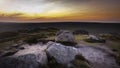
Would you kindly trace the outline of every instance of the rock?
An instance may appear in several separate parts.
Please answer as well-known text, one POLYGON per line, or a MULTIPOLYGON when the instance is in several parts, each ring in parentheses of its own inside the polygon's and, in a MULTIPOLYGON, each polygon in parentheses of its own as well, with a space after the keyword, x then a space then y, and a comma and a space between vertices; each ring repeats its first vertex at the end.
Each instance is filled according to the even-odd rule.
POLYGON ((87 40, 86 38, 85 41, 93 43, 97 42, 99 43, 103 43, 107 42, 103 39, 101 39, 101 38, 94 35, 89 35, 87 40))
POLYGON ((116 53, 111 50, 110 48, 105 45, 98 45, 93 47, 95 48, 102 51, 107 52, 109 55, 114 56, 115 56, 116 53))
POLYGON ((0 58, 0 68, 40 68, 45 65, 46 65, 48 61, 47 60, 47 56, 45 50, 44 52, 45 48, 44 46, 37 45, 33 45, 35 46, 30 46, 23 50, 21 50, 16 53, 15 54, 8 57, 6 57, 0 58))
POLYGON ((70 42, 75 42, 75 38, 72 32, 65 30, 59 30, 61 31, 57 32, 56 36, 57 34, 57 36, 55 40, 57 41, 70 42))
POLYGON ((76 48, 68 46, 64 46, 64 45, 58 43, 54 43, 53 45, 49 47, 46 51, 48 55, 55 58, 57 62, 63 64, 67 64, 71 62, 69 61, 72 61, 77 53, 78 53, 76 48))
POLYGON ((7 47, 1 52, 0 57, 4 57, 13 55, 17 52, 24 49, 28 48, 30 45, 26 44, 20 45, 19 46, 15 44, 14 45, 7 47))
POLYGON ((0 68, 42 68, 38 66, 40 66, 40 65, 37 61, 36 63, 36 59, 37 57, 35 55, 31 54, 27 54, 27 55, 16 57, 7 57, 0 59, 1 64, 0 62, 0 68))
POLYGON ((59 30, 61 31, 57 32, 56 36, 55 41, 64 45, 71 46, 75 46, 77 44, 75 40, 75 38, 72 32, 65 30, 59 30))
POLYGON ((99 46, 100 47, 90 46, 80 46, 82 47, 78 48, 78 51, 81 55, 82 53, 82 56, 86 58, 93 67, 94 68, 120 68, 118 64, 117 64, 114 56, 112 56, 110 51, 105 51, 109 49, 105 48, 103 48, 99 46))
POLYGON ((93 35, 89 35, 88 38, 90 39, 99 40, 99 38, 97 36, 93 35))
POLYGON ((15 57, 28 54, 32 54, 36 56, 37 63, 38 62, 41 64, 46 64, 47 62, 47 58, 46 54, 44 50, 45 50, 45 47, 43 46, 41 46, 37 44, 38 45, 33 45, 28 47, 27 49, 21 50, 14 55, 12 56, 16 56, 15 57))
POLYGON ((44 45, 48 48, 46 48, 47 50, 50 46, 55 45, 56 45, 55 42, 50 41, 46 44, 44 45))
POLYGON ((91 68, 89 66, 91 66, 87 63, 89 62, 83 57, 82 56, 82 55, 78 53, 78 49, 74 47, 69 46, 65 46, 61 44, 52 42, 51 44, 46 51, 49 59, 51 60, 49 60, 50 66, 52 68, 73 68, 71 67, 75 68, 77 67, 81 68, 78 66, 80 66, 84 65, 89 67, 86 68, 91 68), (78 61, 81 62, 79 65, 78 61), (80 56, 77 56, 78 55, 80 56), (81 60, 78 60, 79 59, 81 60))
POLYGON ((24 44, 20 46, 19 45, 18 49, 24 48, 25 49, 29 48, 31 46, 28 44, 24 44))
MULTIPOLYGON (((49 41, 46 45, 39 44, 33 44, 31 45, 25 44, 20 47, 24 47, 24 49, 19 51, 15 53, 12 53, 4 55, 4 57, 0 57, 0 68, 120 68, 120 67, 116 62, 115 56, 110 55, 114 53, 108 48, 104 46, 81 46, 77 47, 65 46, 59 43, 49 41)), ((117 62, 119 63, 118 60, 117 62)))

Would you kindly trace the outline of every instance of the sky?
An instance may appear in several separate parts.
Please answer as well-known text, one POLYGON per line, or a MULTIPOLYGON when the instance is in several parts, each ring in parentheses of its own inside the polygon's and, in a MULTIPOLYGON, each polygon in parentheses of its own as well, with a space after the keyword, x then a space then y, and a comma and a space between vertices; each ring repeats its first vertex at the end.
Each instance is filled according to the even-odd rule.
POLYGON ((108 22, 108 23, 112 22, 112 23, 116 22, 120 23, 120 0, 0 0, 0 22, 44 22, 62 22, 66 21, 73 22, 83 22, 81 21, 88 22, 108 22))

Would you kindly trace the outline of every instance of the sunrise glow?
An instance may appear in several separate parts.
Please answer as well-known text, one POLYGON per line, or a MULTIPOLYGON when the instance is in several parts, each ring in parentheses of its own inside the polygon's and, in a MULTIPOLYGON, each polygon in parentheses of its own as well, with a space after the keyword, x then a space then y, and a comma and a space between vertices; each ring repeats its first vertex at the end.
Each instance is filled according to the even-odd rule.
POLYGON ((0 0, 0 21, 6 22, 13 21, 19 22, 22 21, 40 21, 118 21, 119 23, 120 19, 120 7, 119 3, 120 1, 116 0, 110 0, 108 4, 108 0, 102 1, 104 0, 99 1, 97 0, 93 1, 85 0, 80 0, 76 1, 72 0, 68 1, 69 0, 63 0, 59 1, 59 0, 54 1, 50 0, 28 0, 30 1, 24 0, 0 0))

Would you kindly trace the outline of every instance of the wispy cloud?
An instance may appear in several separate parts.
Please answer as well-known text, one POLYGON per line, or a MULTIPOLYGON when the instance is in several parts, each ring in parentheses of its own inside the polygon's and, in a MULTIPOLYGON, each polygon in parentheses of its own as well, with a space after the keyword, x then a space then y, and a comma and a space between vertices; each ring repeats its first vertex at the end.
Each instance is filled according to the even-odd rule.
POLYGON ((41 20, 52 20, 54 19, 59 20, 63 20, 65 19, 74 20, 72 19, 77 20, 88 20, 86 19, 82 19, 86 17, 86 18, 93 17, 90 19, 96 20, 103 20, 103 18, 107 20, 119 20, 120 18, 120 12, 119 14, 120 10, 120 0, 0 0, 0 21, 3 20, 5 21, 10 20, 15 20, 15 21, 23 19, 21 20, 28 20, 30 21, 35 20, 33 21, 38 20, 38 21, 41 20), (97 16, 97 19, 96 18, 97 16))

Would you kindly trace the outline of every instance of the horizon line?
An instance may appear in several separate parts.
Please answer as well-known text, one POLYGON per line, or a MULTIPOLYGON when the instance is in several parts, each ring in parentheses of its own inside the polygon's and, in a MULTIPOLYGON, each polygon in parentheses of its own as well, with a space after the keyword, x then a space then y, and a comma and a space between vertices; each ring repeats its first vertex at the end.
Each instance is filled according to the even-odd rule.
POLYGON ((22 21, 20 22, 11 21, 7 22, 0 22, 1 23, 120 23, 120 22, 115 22, 113 21, 114 22, 104 21, 42 21, 36 22, 30 21, 32 22, 28 21, 22 21))

